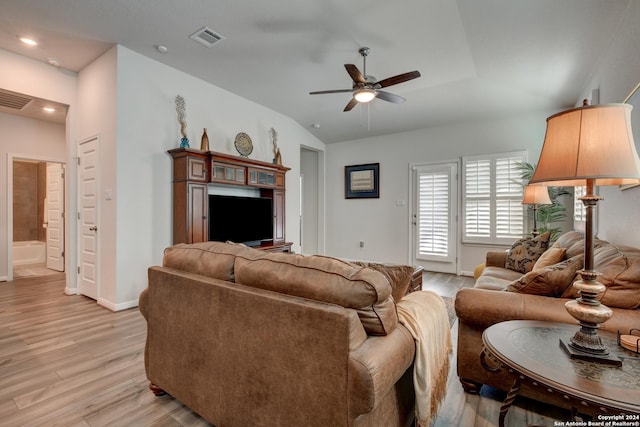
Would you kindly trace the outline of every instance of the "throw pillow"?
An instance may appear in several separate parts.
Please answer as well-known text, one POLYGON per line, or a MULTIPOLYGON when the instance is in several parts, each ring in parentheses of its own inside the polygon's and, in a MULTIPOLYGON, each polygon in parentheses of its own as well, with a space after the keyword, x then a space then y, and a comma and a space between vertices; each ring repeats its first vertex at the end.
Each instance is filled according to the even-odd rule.
POLYGON ((534 238, 524 238, 517 241, 512 245, 508 252, 505 267, 509 269, 523 273, 527 273, 532 270, 533 266, 537 260, 547 249, 549 245, 550 233, 548 231, 534 238))
POLYGON ((392 289, 392 296, 396 302, 400 301, 405 295, 409 288, 414 271, 414 267, 403 265, 387 264, 362 261, 354 261, 353 264, 372 269, 381 273, 386 277, 390 284, 392 289))
POLYGON ((560 297, 567 287, 571 285, 575 277, 578 270, 583 267, 584 255, 576 255, 576 256, 556 264, 539 269, 535 269, 509 284, 506 290, 510 292, 514 292, 555 297, 560 297))
POLYGON ((532 270, 541 269, 548 266, 553 265, 563 260, 565 256, 566 252, 566 248, 556 247, 551 247, 541 255, 535 263, 532 270))

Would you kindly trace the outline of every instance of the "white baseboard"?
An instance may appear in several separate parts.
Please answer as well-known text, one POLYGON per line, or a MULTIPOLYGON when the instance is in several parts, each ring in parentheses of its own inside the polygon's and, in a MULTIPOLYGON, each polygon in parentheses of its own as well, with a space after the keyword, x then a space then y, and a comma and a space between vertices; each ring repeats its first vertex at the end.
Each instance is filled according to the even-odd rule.
POLYGON ((110 310, 115 312, 128 309, 133 308, 138 306, 138 299, 134 300, 116 304, 103 298, 99 298, 97 302, 100 305, 110 310))
POLYGON ((8 276, 0 276, 0 282, 3 282, 4 280, 4 282, 8 281, 8 276))
POLYGON ((65 287, 64 292, 67 295, 74 295, 78 294, 78 290, 77 288, 73 288, 65 287))
POLYGON ((460 275, 465 276, 473 277, 473 275, 474 275, 472 271, 464 271, 464 270, 460 272, 460 275))

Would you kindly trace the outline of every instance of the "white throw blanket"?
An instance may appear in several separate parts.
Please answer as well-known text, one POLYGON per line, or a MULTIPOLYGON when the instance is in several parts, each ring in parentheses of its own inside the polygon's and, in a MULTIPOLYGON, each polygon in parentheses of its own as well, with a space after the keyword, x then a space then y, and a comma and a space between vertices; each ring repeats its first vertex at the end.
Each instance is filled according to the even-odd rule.
POLYGON ((452 345, 449 321, 446 307, 442 297, 431 291, 417 291, 407 295, 397 303, 397 310, 400 322, 410 331, 416 342, 416 351, 413 375, 416 399, 416 417, 421 427, 429 427, 432 416, 436 414, 439 405, 446 393, 446 385, 449 368, 449 356, 452 350, 452 345))

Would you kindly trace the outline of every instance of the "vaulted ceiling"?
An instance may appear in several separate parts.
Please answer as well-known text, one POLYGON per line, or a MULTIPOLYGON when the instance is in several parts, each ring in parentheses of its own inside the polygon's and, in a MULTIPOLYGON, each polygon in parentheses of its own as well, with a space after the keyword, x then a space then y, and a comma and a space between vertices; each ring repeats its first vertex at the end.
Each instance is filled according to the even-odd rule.
POLYGON ((0 48, 43 61, 54 57, 64 69, 79 71, 116 43, 183 71, 293 118, 324 142, 330 143, 410 130, 441 124, 537 110, 554 110, 573 106, 616 34, 630 0, 405 0, 398 2, 374 0, 188 0, 2 0, 0 18, 0 48), (343 64, 354 64, 362 71, 362 59, 357 50, 364 45, 372 49, 367 59, 367 73, 379 79, 418 69, 422 77, 385 89, 408 100, 400 105, 378 99, 347 112, 342 111, 352 96, 348 93, 309 96, 310 91, 350 88, 352 83, 343 64), (189 39, 190 35, 205 25, 226 38, 208 48, 189 39), (19 42, 18 36, 33 36, 40 44, 32 48, 19 42), (157 51, 158 44, 167 47, 167 53, 157 51))

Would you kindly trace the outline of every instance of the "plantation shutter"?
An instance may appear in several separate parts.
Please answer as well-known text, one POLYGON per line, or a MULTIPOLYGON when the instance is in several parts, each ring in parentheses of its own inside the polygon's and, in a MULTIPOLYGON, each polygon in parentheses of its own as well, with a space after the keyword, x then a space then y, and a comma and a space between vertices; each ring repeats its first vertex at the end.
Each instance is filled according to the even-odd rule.
POLYGON ((516 157, 498 158, 495 163, 496 171, 496 234, 496 238, 507 238, 520 237, 524 234, 523 213, 524 213, 522 204, 523 190, 521 172, 518 168, 518 163, 522 161, 522 157, 516 157))
POLYGON ((452 244, 451 196, 452 170, 450 166, 425 166, 417 169, 417 210, 416 214, 417 230, 417 258, 426 260, 449 261, 454 260, 452 244))
POLYGON ((584 231, 586 222, 586 209, 583 203, 579 198, 586 195, 586 186, 580 186, 578 187, 574 187, 574 222, 574 230, 579 230, 584 231))
POLYGON ((490 210, 491 183, 490 174, 490 160, 471 160, 466 162, 464 167, 465 173, 465 225, 466 235, 470 237, 490 237, 490 221, 491 217, 490 210))
POLYGON ((523 188, 519 163, 525 161, 525 152, 515 152, 481 156, 463 157, 464 186, 463 206, 464 223, 463 240, 469 242, 490 243, 506 243, 511 241, 515 238, 521 238, 524 233, 524 210, 521 202, 523 194, 523 188))

